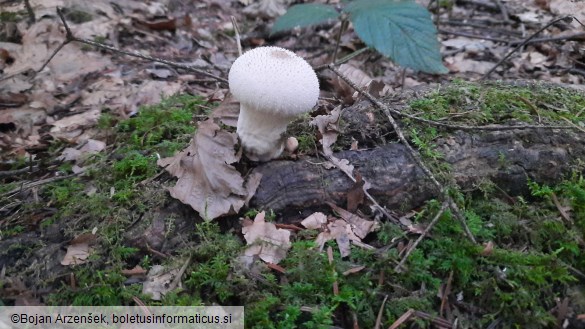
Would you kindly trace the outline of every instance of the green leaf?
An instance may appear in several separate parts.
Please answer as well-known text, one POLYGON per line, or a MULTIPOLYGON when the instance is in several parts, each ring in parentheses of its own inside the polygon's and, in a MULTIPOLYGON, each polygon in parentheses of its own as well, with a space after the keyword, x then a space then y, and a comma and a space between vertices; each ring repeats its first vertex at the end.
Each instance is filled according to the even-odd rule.
POLYGON ((333 7, 321 4, 300 4, 291 7, 284 15, 278 18, 272 28, 271 33, 274 33, 298 27, 305 27, 324 22, 330 19, 336 19, 339 17, 339 13, 333 7))
POLYGON ((431 19, 430 13, 423 7, 411 1, 379 0, 357 0, 349 3, 344 10, 350 15, 350 19, 358 36, 368 45, 388 57, 401 66, 429 73, 445 73, 449 71, 443 66, 436 29, 431 19))

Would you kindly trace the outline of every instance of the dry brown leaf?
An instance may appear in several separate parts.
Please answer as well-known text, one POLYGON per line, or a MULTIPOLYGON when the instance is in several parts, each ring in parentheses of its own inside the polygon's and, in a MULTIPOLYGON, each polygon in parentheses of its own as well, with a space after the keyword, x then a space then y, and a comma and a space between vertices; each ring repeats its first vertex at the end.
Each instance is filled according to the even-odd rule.
POLYGON ((369 233, 374 231, 379 228, 379 224, 374 221, 369 221, 344 209, 339 207, 331 202, 326 203, 344 220, 351 225, 351 229, 354 234, 361 239, 365 238, 369 233))
POLYGON ((288 7, 294 0, 258 0, 246 7, 243 11, 246 15, 253 16, 253 17, 274 18, 283 15, 286 11, 288 7))
POLYGON ((514 15, 519 18, 521 22, 528 23, 540 23, 544 20, 543 17, 542 13, 530 11, 526 11, 528 12, 521 13, 514 15))
POLYGON ((0 91, 7 92, 16 93, 20 93, 29 90, 33 87, 33 83, 31 83, 29 78, 23 75, 17 75, 12 77, 5 80, 0 86, 0 91))
POLYGON ((331 147, 337 139, 338 133, 338 126, 337 126, 341 112, 341 105, 333 110, 330 114, 326 115, 319 115, 314 118, 309 124, 317 127, 322 136, 320 141, 323 146, 323 150, 325 154, 329 156, 333 154, 331 147))
POLYGON ((455 37, 457 38, 448 39, 441 42, 443 46, 463 51, 467 53, 479 53, 494 46, 493 45, 492 41, 474 39, 463 37, 455 37))
MULTIPOLYGON (((375 80, 371 80, 367 86, 367 92, 371 95, 376 98, 380 98, 389 95, 394 91, 392 87, 380 81, 375 80)), ((361 97, 360 95, 360 101, 361 99, 362 95, 361 97)))
POLYGON ((492 254, 493 252, 494 247, 494 243, 492 241, 488 241, 488 242, 484 244, 484 248, 481 252, 481 255, 484 256, 488 256, 492 254))
MULTIPOLYGON (((14 56, 15 60, 13 64, 6 68, 5 72, 9 75, 19 73, 31 69, 38 70, 49 57, 55 48, 64 40, 65 36, 58 25, 51 20, 39 20, 29 28, 25 32, 22 37, 22 46, 14 56)), ((61 49, 49 63, 46 69, 51 74, 51 78, 63 81, 67 81, 87 74, 93 72, 101 71, 111 64, 109 59, 98 53, 82 51, 79 44, 72 43, 61 49)))
POLYGON ((98 153, 105 149, 106 145, 104 142, 96 140, 90 139, 79 149, 75 148, 65 148, 62 153, 58 158, 59 160, 66 161, 76 161, 81 158, 85 158, 92 154, 98 153))
POLYGON ((126 110, 130 114, 138 113, 138 106, 161 103, 162 97, 171 96, 180 92, 183 88, 182 83, 166 81, 146 81, 135 89, 138 89, 129 97, 130 107, 126 110))
POLYGON ((0 93, 0 108, 14 107, 18 107, 24 105, 27 101, 28 103, 28 97, 25 95, 17 93, 11 92, 4 92, 0 93))
POLYGON ((361 240, 356 236, 354 235, 351 229, 346 221, 339 219, 333 221, 327 225, 327 229, 320 233, 317 237, 315 242, 319 248, 320 251, 322 251, 326 242, 335 239, 338 245, 339 250, 342 257, 349 256, 351 247, 350 240, 361 240))
POLYGON ((231 164, 240 160, 240 155, 235 153, 234 148, 237 142, 236 135, 223 130, 211 120, 199 123, 196 135, 187 148, 173 157, 158 160, 158 165, 165 167, 168 172, 178 178, 176 185, 170 189, 171 196, 190 206, 199 213, 202 218, 209 220, 231 213, 237 213, 244 204, 255 191, 260 179, 258 176, 252 176, 249 187, 244 186, 244 180, 241 175, 231 164))
POLYGON ((136 276, 143 275, 147 273, 148 272, 139 265, 136 265, 134 268, 130 269, 125 269, 120 272, 125 276, 136 276))
MULTIPOLYGON (((585 23, 585 1, 558 0, 550 0, 549 7, 551 12, 560 16, 570 15, 571 16, 575 16, 580 22, 585 23)), ((578 22, 574 21, 571 24, 575 27, 582 28, 578 22)))
POLYGON ((338 129, 337 125, 341 112, 341 105, 332 111, 329 115, 319 115, 312 120, 310 124, 317 126, 318 129, 322 136, 320 141, 323 147, 323 151, 329 160, 329 163, 346 173, 348 176, 353 177, 353 171, 354 167, 345 159, 340 159, 333 156, 333 151, 331 147, 337 139, 338 133, 338 129))
POLYGON ((466 58, 467 54, 463 53, 460 53, 454 56, 446 58, 445 61, 447 65, 452 72, 470 72, 474 73, 483 74, 487 73, 495 64, 495 63, 483 61, 478 61, 466 58))
MULTIPOLYGON (((360 89, 365 89, 373 79, 366 73, 352 64, 341 64, 338 70, 346 77, 351 81, 360 89)), ((340 77, 336 77, 332 82, 337 95, 339 95, 342 99, 345 104, 350 105, 354 103, 357 96, 356 91, 344 81, 340 77)))
POLYGON ((169 271, 165 271, 164 267, 160 265, 153 265, 147 274, 147 278, 143 284, 142 294, 150 295, 152 300, 161 300, 164 295, 175 288, 172 283, 180 272, 180 269, 173 269, 169 271))
POLYGON ((67 252, 60 264, 66 266, 71 265, 75 265, 84 264, 89 256, 92 250, 89 246, 95 242, 96 238, 95 234, 90 233, 86 233, 78 236, 72 240, 67 248, 67 252))
POLYGON ((355 177, 356 180, 351 188, 347 191, 347 210, 350 212, 355 212, 359 205, 363 204, 365 195, 364 187, 365 183, 362 178, 361 174, 358 172, 356 172, 355 177))
POLYGON ((276 228, 274 224, 265 221, 265 212, 261 212, 256 216, 252 225, 249 225, 242 228, 242 232, 249 247, 245 251, 245 256, 249 257, 256 256, 268 263, 278 264, 281 260, 285 258, 288 250, 291 246, 290 239, 290 231, 276 228))
POLYGON ((342 273, 343 276, 348 276, 346 275, 357 273, 365 269, 365 266, 356 266, 358 267, 354 267, 347 270, 342 273))
POLYGON ((323 225, 327 223, 327 216, 324 214, 320 212, 315 212, 300 222, 303 226, 309 229, 322 229, 323 225))
POLYGON ((546 10, 550 10, 549 6, 550 4, 550 0, 534 0, 534 3, 541 9, 546 10))
POLYGON ((81 243, 79 244, 71 245, 67 247, 67 252, 62 261, 61 260, 61 264, 65 266, 72 265, 77 265, 84 264, 89 256, 91 249, 87 243, 81 243))
POLYGON ((52 123, 52 127, 50 133, 56 138, 67 135, 66 133, 70 132, 87 127, 94 126, 97 124, 99 118, 101 113, 100 109, 96 108, 82 113, 66 117, 52 123))
POLYGON ((117 73, 104 76, 81 92, 82 99, 81 104, 85 106, 93 106, 105 104, 110 105, 110 100, 115 99, 112 103, 118 103, 118 106, 123 106, 127 101, 125 95, 124 80, 117 76, 117 73))
POLYGON ((211 118, 220 120, 225 125, 233 127, 237 127, 237 123, 239 115, 240 108, 240 104, 229 92, 219 106, 214 109, 210 116, 211 118))
POLYGON ((108 57, 105 57, 99 53, 87 52, 82 51, 79 46, 70 45, 61 49, 48 65, 51 70, 51 73, 54 79, 61 81, 69 81, 80 76, 84 76, 89 73, 102 71, 112 64, 108 57))
POLYGON ((262 178, 262 174, 257 172, 254 172, 246 177, 246 182, 245 186, 247 195, 246 196, 244 200, 245 201, 245 205, 248 206, 248 204, 251 199, 254 195, 257 189, 260 184, 262 178))
POLYGON ((0 112, 0 123, 5 124, 14 124, 16 129, 20 136, 24 138, 32 133, 33 127, 35 125, 40 125, 44 124, 47 117, 46 113, 42 110, 33 109, 24 107, 25 108, 15 108, 5 109, 0 112))
POLYGON ((282 266, 275 264, 271 263, 267 263, 267 267, 276 271, 285 275, 286 271, 282 266))

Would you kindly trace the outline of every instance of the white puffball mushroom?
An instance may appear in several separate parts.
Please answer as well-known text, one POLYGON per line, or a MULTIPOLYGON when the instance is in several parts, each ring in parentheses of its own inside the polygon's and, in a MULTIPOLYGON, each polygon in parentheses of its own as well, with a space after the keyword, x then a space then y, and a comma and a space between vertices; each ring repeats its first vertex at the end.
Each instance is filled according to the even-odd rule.
POLYGON ((297 138, 293 137, 290 137, 286 139, 285 146, 285 150, 290 153, 292 154, 293 153, 298 149, 299 143, 297 138))
POLYGON ((229 87, 232 94, 240 103, 240 112, 237 125, 237 132, 247 157, 255 161, 267 161, 277 157, 282 153, 284 146, 282 135, 285 131, 288 123, 298 116, 311 110, 318 100, 319 92, 319 82, 313 69, 305 60, 288 50, 277 47, 260 47, 246 52, 233 63, 229 73, 229 87))

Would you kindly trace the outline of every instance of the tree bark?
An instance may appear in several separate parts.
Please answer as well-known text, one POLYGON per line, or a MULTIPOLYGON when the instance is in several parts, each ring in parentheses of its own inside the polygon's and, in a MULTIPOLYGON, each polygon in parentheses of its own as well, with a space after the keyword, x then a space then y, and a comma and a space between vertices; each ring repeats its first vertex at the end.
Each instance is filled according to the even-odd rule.
MULTIPOLYGON (((451 166, 450 175, 463 190, 477 189, 477 185, 489 179, 509 195, 526 194, 528 180, 550 184, 558 182, 570 172, 576 170, 583 171, 583 166, 576 166, 579 160, 585 160, 585 134, 578 131, 566 130, 526 129, 526 130, 462 132, 456 131, 436 142, 437 149, 445 155, 443 161, 451 166)), ((262 173, 263 177, 259 187, 250 203, 252 207, 273 210, 279 212, 285 210, 314 209, 329 201, 345 206, 347 193, 353 185, 352 181, 338 169, 326 169, 323 163, 327 161, 322 158, 311 157, 295 161, 273 161, 256 167, 254 171, 262 173)), ((390 209, 406 211, 422 205, 425 201, 438 196, 438 191, 429 181, 407 152, 406 147, 397 143, 391 143, 363 151, 344 151, 334 155, 339 158, 347 159, 370 185, 369 193, 382 205, 390 209)), ((348 121, 348 130, 344 134, 360 134, 367 139, 368 131, 375 131, 368 128, 364 116, 364 104, 346 111, 344 119, 348 121)))

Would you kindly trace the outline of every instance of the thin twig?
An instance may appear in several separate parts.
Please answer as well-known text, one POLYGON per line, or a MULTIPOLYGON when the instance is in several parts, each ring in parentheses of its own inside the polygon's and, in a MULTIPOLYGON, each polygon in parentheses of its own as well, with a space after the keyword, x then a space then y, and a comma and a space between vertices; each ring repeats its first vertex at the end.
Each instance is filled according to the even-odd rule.
POLYGON ((396 329, 400 327, 401 325, 407 321, 414 315, 415 311, 414 309, 409 309, 396 320, 388 329, 396 329))
POLYGON ((31 188, 39 186, 53 182, 65 179, 74 177, 79 175, 84 172, 80 172, 78 173, 74 173, 69 175, 61 176, 57 176, 32 182, 24 184, 21 186, 5 193, 1 195, 0 196, 0 197, 11 196, 15 194, 31 188))
POLYGON ((443 315, 448 298, 451 292, 452 283, 453 279, 454 272, 455 271, 451 270, 446 284, 442 290, 441 303, 439 311, 439 316, 443 317, 443 315))
POLYGON ((332 60, 332 63, 335 63, 337 59, 337 55, 340 47, 341 39, 343 33, 348 24, 348 20, 345 18, 343 18, 341 22, 341 24, 339 32, 336 39, 336 43, 332 60))
POLYGON ((383 301, 378 313, 374 329, 380 329, 381 327, 382 321, 382 317, 385 304, 388 298, 388 295, 386 294, 383 301))
POLYGON ((238 51, 238 55, 240 56, 242 55, 242 51, 241 40, 238 25, 235 17, 234 16, 230 16, 231 21, 235 32, 236 42, 238 51))
POLYGON ((503 38, 499 38, 486 36, 478 35, 462 31, 454 31, 442 29, 438 29, 438 32, 442 34, 449 34, 458 36, 462 36, 475 39, 479 39, 497 42, 505 43, 507 44, 511 42, 512 41, 503 38))
POLYGON ((502 15, 505 23, 509 23, 510 21, 507 9, 505 5, 500 1, 502 0, 494 0, 502 15))
POLYGON ((569 124, 573 126, 573 128, 585 133, 585 129, 582 128, 578 126, 568 119, 564 117, 559 117, 562 119, 569 123, 569 124))
POLYGON ((585 281, 585 273, 584 273, 570 265, 561 261, 562 264, 567 267, 568 270, 574 275, 578 277, 579 277, 580 280, 585 281))
POLYGON ((435 216, 422 233, 418 238, 407 251, 399 263, 394 269, 395 272, 400 272, 406 261, 411 253, 415 250, 418 245, 427 235, 433 227, 437 222, 441 216, 449 206, 449 202, 445 201, 435 216))
POLYGON ((530 36, 517 46, 504 57, 497 63, 485 74, 481 77, 480 81, 488 78, 496 69, 498 67, 503 63, 513 54, 528 43, 528 42, 536 37, 540 33, 549 27, 561 21, 574 18, 571 16, 566 16, 554 20, 550 22, 541 28, 530 36))
MULTIPOLYGON (((328 260, 329 264, 332 268, 333 276, 336 277, 336 273, 335 268, 333 262, 334 262, 333 255, 333 250, 331 246, 328 246, 327 251, 328 260)), ((339 285, 337 280, 336 279, 333 283, 333 294, 336 296, 340 295, 339 294, 339 285)))
POLYGON ((72 41, 72 40, 65 39, 57 48, 56 48, 50 56, 36 72, 36 73, 40 73, 49 63, 57 54, 64 46, 72 41))
POLYGON ((31 24, 36 22, 36 19, 34 11, 31 5, 29 0, 24 0, 25 7, 28 15, 29 17, 29 21, 31 24))
POLYGON ((4 171, 0 171, 0 178, 15 176, 26 173, 33 173, 33 172, 38 170, 38 166, 27 166, 29 167, 21 168, 22 169, 4 171))
POLYGON ((193 72, 212 78, 217 81, 227 85, 228 81, 225 79, 205 71, 196 68, 190 65, 182 64, 159 58, 158 58, 143 54, 137 51, 127 51, 123 50, 97 42, 90 40, 75 37, 71 31, 65 19, 61 9, 58 6, 57 12, 66 30, 66 41, 61 45, 59 49, 67 43, 73 41, 82 43, 104 49, 114 52, 151 61, 167 64, 167 65, 178 68, 193 72))
POLYGON ((463 227, 465 232, 470 240, 475 243, 476 241, 466 224, 465 219, 461 214, 461 212, 456 204, 449 195, 447 190, 443 186, 435 177, 433 174, 423 161, 419 153, 413 148, 405 137, 404 134, 396 121, 392 115, 390 109, 375 98, 369 93, 356 86, 353 82, 344 75, 334 66, 330 64, 329 69, 331 70, 343 80, 362 95, 363 95, 374 104, 374 105, 383 110, 398 137, 400 141, 407 149, 411 157, 433 184, 448 203, 454 214, 463 227))
POLYGON ((476 28, 486 30, 500 34, 510 35, 515 36, 522 36, 521 32, 505 29, 495 28, 491 25, 486 25, 478 23, 467 21, 465 20, 461 21, 453 20, 449 20, 444 22, 444 24, 449 25, 456 26, 460 26, 476 28))
MULTIPOLYGON (((396 217, 392 215, 384 208, 380 205, 377 201, 368 191, 364 189, 364 194, 374 205, 377 209, 385 215, 388 219, 397 224, 400 224, 400 222, 396 217)), ((356 180, 352 173, 345 170, 339 166, 337 166, 343 173, 355 183, 357 181, 356 180)), ((322 157, 323 156, 331 163, 335 165, 338 161, 340 159, 335 160, 332 155, 329 155, 322 153, 322 157)))
POLYGON ((161 252, 154 249, 147 243, 146 244, 147 250, 152 253, 164 259, 166 259, 170 257, 170 256, 166 254, 161 252))
MULTIPOLYGON (((567 34, 547 37, 531 39, 527 44, 528 45, 538 43, 557 41, 574 40, 583 40, 585 37, 585 32, 579 32, 577 33, 567 34)), ((520 40, 518 41, 514 41, 510 42, 510 45, 514 46, 524 41, 520 40)))
MULTIPOLYGON (((333 65, 337 66, 347 62, 352 59, 361 54, 365 52, 370 49, 367 47, 365 47, 351 53, 345 56, 334 63, 333 65)), ((320 71, 324 69, 326 69, 332 64, 324 64, 313 68, 315 72, 316 71, 320 71)))
POLYGON ((186 270, 190 264, 192 259, 192 256, 189 256, 179 271, 176 275, 174 279, 171 283, 169 287, 171 289, 178 287, 181 282, 183 276, 186 270))

